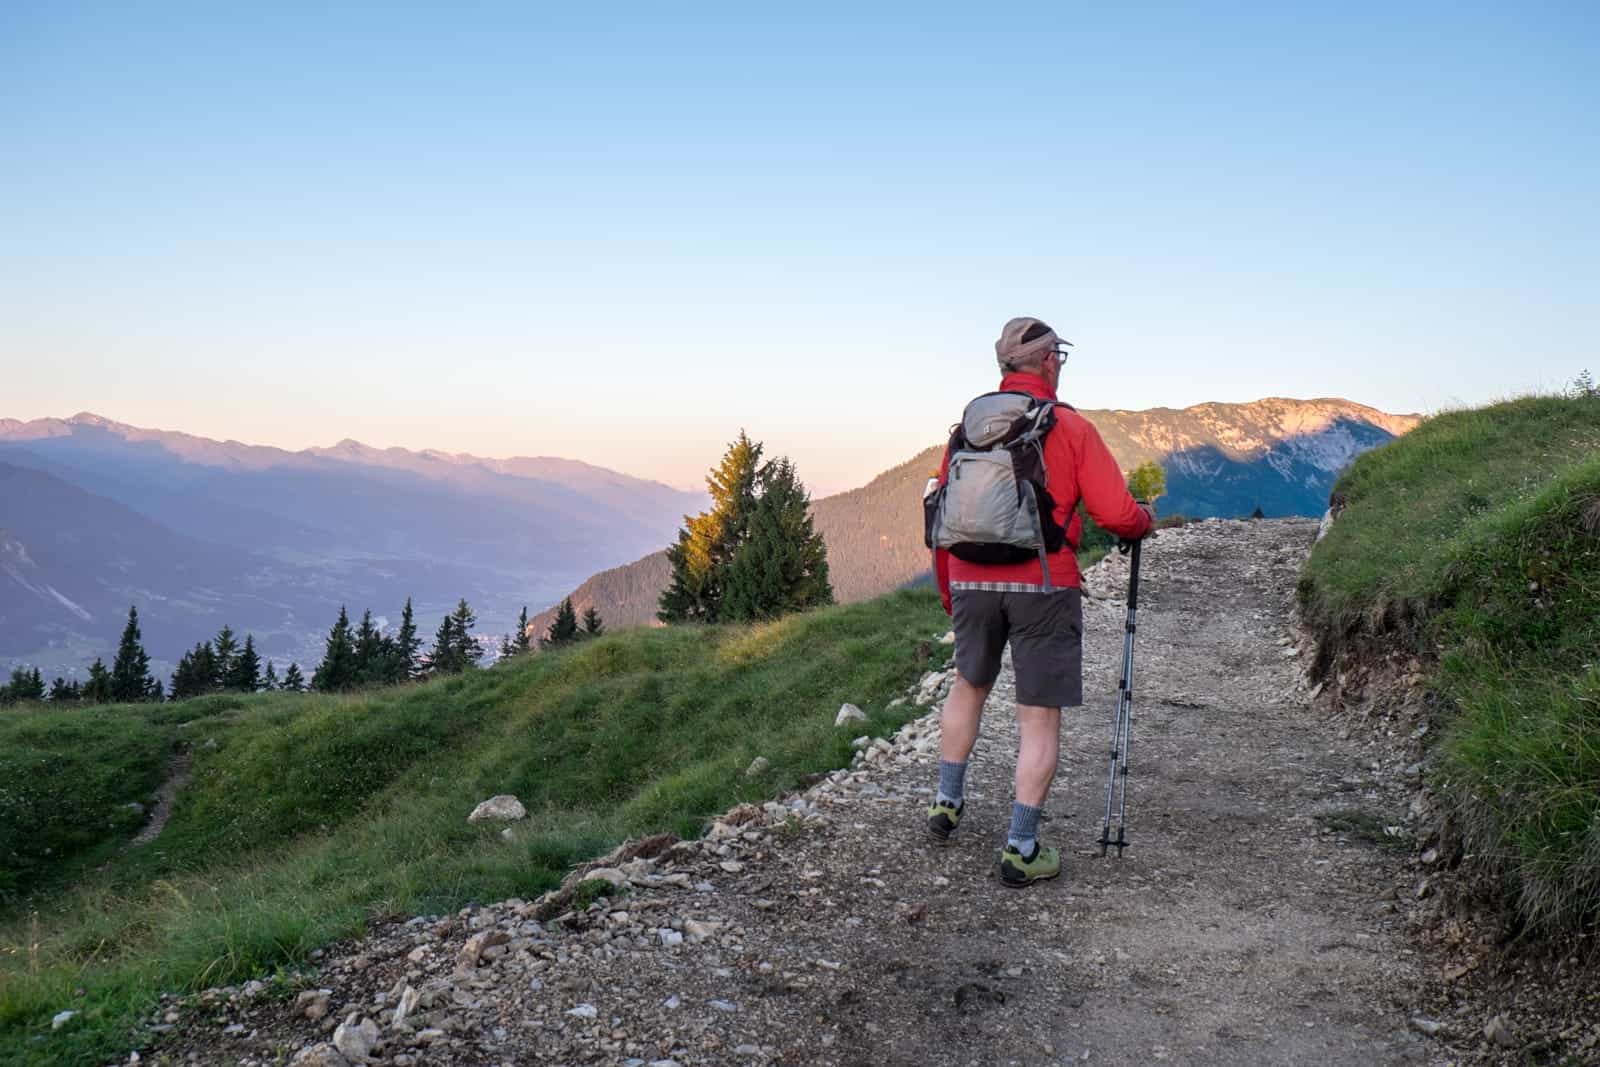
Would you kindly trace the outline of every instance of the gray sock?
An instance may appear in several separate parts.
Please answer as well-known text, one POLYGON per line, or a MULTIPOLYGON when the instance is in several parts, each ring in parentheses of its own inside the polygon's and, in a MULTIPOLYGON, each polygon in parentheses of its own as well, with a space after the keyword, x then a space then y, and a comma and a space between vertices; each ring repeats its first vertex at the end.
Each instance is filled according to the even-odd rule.
POLYGON ((937 798, 938 802, 959 808, 964 803, 964 780, 968 765, 967 762, 956 762, 940 761, 940 777, 937 798))
POLYGON ((1037 834, 1042 808, 1028 806, 1018 801, 1014 801, 1012 818, 1007 843, 1025 857, 1032 856, 1037 846, 1037 834))

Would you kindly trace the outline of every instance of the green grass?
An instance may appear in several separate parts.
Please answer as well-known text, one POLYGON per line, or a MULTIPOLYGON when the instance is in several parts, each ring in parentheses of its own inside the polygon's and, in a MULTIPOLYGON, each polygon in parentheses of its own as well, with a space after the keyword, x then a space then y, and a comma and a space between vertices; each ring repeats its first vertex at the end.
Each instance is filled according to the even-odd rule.
POLYGON ((1530 398, 1436 417, 1395 443, 1360 457, 1335 488, 1348 505, 1309 560, 1299 589, 1303 612, 1329 649, 1372 636, 1407 642, 1437 664, 1434 685, 1449 712, 1439 745, 1435 785, 1463 831, 1469 863, 1499 886, 1514 916, 1530 930, 1549 934, 1582 928, 1600 916, 1600 399, 1530 398))
MULTIPOLYGON (((52 834, 76 883, 36 862, 0 916, 0 1062, 100 1062, 124 1056, 158 992, 233 982, 295 964, 320 944, 358 933, 375 917, 444 911, 472 902, 533 895, 553 887, 573 865, 632 835, 662 830, 698 834, 709 816, 739 801, 765 799, 817 772, 849 764, 849 731, 833 729, 834 712, 847 699, 869 712, 867 732, 886 733, 918 711, 886 704, 925 669, 914 649, 948 625, 935 596, 924 589, 757 626, 634 630, 456 678, 350 697, 272 695, 198 700, 179 705, 28 712, 25 720, 0 720, 0 751, 30 767, 63 767, 71 749, 72 777, 34 773, 29 811, 61 802, 88 780, 104 783, 83 796, 92 814, 150 794, 174 743, 186 745, 194 766, 165 832, 151 845, 124 850, 128 824, 76 834, 66 818, 52 834), (468 826, 464 817, 484 796, 509 792, 520 797, 531 813, 505 841, 500 825, 468 826), (51 1033, 50 1017, 65 1007, 81 1012, 67 1027, 51 1033), (757 781, 743 774, 757 754, 772 764, 757 781)), ((0 823, 0 846, 15 851, 20 823, 0 823)))

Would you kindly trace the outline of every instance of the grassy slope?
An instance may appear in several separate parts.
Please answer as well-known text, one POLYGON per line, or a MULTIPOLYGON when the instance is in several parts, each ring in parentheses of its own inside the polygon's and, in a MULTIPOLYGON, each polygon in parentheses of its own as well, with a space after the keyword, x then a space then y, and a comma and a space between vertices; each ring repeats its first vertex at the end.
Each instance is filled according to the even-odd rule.
MULTIPOLYGON (((321 943, 357 932, 374 915, 439 911, 471 901, 533 895, 556 884, 570 866, 629 835, 663 829, 695 834, 708 816, 739 800, 771 796, 812 772, 848 764, 850 731, 833 729, 833 712, 848 699, 870 713, 868 732, 886 733, 915 710, 884 705, 922 670, 912 651, 947 625, 933 593, 916 590, 758 626, 630 631, 466 676, 355 697, 264 695, 162 707, 28 712, 25 720, 0 720, 0 749, 33 761, 55 759, 67 733, 92 714, 132 741, 78 751, 99 781, 136 768, 123 796, 108 786, 102 806, 148 795, 169 744, 181 737, 194 755, 192 776, 163 835, 153 845, 108 854, 108 839, 125 840, 126 825, 79 845, 80 855, 112 862, 67 893, 37 881, 33 898, 0 915, 0 1061, 97 1062, 127 1054, 132 1026, 159 991, 229 982, 297 960, 321 943), (508 843, 497 826, 468 826, 464 817, 478 800, 500 791, 518 794, 531 812, 508 843), (82 1014, 60 1033, 50 1033, 49 1017, 66 1006, 82 1014), (771 771, 754 782, 742 773, 757 754, 771 760, 771 771), (29 957, 36 908, 41 945, 36 962, 29 957)), ((72 794, 75 782, 38 775, 36 804, 72 794)))
POLYGON ((1336 487, 1348 506, 1310 558, 1299 590, 1307 619, 1332 643, 1360 634, 1393 634, 1439 655, 1437 687, 1454 713, 1440 744, 1436 783, 1464 831, 1471 861, 1500 881, 1520 919, 1546 932, 1579 927, 1600 913, 1600 400, 1531 398, 1438 417, 1390 446, 1361 457, 1336 487))

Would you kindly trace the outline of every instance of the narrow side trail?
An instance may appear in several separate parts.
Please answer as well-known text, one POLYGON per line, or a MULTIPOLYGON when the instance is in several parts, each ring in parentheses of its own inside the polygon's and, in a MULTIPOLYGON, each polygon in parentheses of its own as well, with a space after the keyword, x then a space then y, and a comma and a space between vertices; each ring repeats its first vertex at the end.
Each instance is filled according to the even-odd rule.
POLYGON ((1403 808, 1389 756, 1308 709, 1290 636, 1293 589, 1315 522, 1211 522, 1163 532, 1146 546, 1138 639, 1128 853, 1099 859, 1098 835, 1121 646, 1125 573, 1114 560, 1096 569, 1086 601, 1085 707, 1065 715, 1061 767, 1041 835, 1067 859, 1062 878, 1021 891, 1004 890, 991 873, 1008 824, 1015 729, 1009 668, 992 693, 968 782, 967 816, 952 846, 929 844, 923 821, 938 762, 937 714, 912 724, 862 762, 779 804, 730 812, 707 839, 612 856, 599 876, 628 885, 627 893, 591 904, 512 901, 387 927, 333 954, 294 1003, 227 989, 174 1009, 155 1061, 346 1063, 330 1044, 397 1064, 841 1065, 1246 1064, 1358 1065, 1430 1062, 1437 1048, 1409 1030, 1403 1002, 1420 969, 1391 900, 1405 856, 1338 827, 1403 808))

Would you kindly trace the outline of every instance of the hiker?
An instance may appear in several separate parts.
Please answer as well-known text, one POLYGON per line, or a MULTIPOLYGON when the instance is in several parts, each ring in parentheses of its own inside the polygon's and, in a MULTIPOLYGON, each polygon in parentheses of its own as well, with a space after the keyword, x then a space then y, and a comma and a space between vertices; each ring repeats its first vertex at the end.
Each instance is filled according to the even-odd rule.
POLYGON ((937 794, 927 813, 929 834, 947 842, 960 824, 964 807, 964 780, 986 698, 1000 670, 1003 648, 1011 641, 1020 736, 1011 824, 998 868, 1002 885, 1017 888, 1060 874, 1060 850, 1038 842, 1038 823, 1058 761, 1061 708, 1082 705, 1082 601, 1076 553, 1082 530, 1078 501, 1101 527, 1130 541, 1146 537, 1152 528, 1154 512, 1131 497, 1120 468, 1091 422, 1057 399, 1057 387, 1069 345, 1041 320, 1024 317, 1007 322, 994 348, 1002 375, 998 391, 973 399, 953 432, 937 477, 925 501, 935 573, 945 609, 954 621, 957 678, 942 711, 942 750, 937 794))

